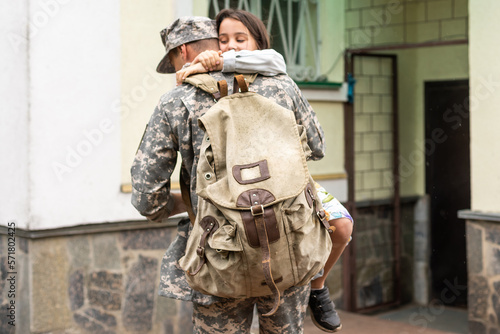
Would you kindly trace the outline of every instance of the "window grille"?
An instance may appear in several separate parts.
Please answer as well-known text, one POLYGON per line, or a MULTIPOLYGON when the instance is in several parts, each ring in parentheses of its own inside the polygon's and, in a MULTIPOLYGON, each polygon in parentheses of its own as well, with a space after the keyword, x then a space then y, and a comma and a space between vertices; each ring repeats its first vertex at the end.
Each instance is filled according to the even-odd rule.
POLYGON ((286 61, 288 74, 296 81, 322 81, 319 54, 321 42, 319 36, 318 0, 210 0, 209 15, 212 19, 223 8, 237 8, 251 12, 264 21, 271 38, 272 47, 283 55, 286 61))

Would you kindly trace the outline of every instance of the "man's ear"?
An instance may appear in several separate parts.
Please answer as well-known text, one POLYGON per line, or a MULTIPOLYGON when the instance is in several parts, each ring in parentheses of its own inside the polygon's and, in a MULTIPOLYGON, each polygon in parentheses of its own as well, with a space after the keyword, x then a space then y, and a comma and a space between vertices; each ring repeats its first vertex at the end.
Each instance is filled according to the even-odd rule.
POLYGON ((182 45, 183 49, 182 48, 183 59, 185 62, 186 63, 190 63, 198 56, 199 52, 190 44, 186 44, 182 45))
POLYGON ((182 44, 179 48, 180 54, 182 58, 184 63, 186 63, 188 59, 188 52, 186 44, 182 44))

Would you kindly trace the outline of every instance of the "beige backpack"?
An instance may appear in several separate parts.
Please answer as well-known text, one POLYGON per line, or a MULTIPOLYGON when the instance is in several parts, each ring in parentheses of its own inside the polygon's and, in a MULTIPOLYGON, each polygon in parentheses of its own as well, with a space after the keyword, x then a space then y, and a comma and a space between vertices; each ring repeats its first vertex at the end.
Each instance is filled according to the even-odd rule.
POLYGON ((199 124, 205 131, 197 169, 197 193, 199 197, 196 220, 189 238, 185 255, 179 262, 191 287, 203 293, 222 297, 241 298, 274 295, 274 306, 265 316, 273 315, 279 306, 280 294, 288 287, 306 285, 323 267, 329 255, 332 246, 329 232, 333 232, 328 223, 306 164, 306 157, 310 152, 303 127, 297 123, 293 112, 254 92, 249 92, 243 76, 235 76, 235 92, 239 86, 241 92, 228 96, 226 82, 213 83, 214 79, 208 75, 194 77, 191 82, 199 87, 210 87, 215 96, 221 94, 222 98, 199 119, 199 124))

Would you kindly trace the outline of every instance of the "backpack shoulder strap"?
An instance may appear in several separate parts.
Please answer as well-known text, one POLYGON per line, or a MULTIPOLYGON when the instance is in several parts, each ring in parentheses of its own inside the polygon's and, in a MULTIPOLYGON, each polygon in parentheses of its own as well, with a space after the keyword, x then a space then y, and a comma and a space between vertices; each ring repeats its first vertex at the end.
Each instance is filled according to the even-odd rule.
POLYGON ((248 85, 252 84, 254 82, 258 75, 258 73, 253 73, 255 74, 242 74, 244 78, 248 85))
MULTIPOLYGON (((218 81, 208 74, 204 73, 188 76, 184 81, 212 95, 217 100, 221 99, 220 98, 228 95, 227 88, 227 84, 224 80, 218 81)), ((247 74, 241 75, 235 75, 234 87, 233 92, 237 92, 236 88, 238 87, 237 78, 243 78, 247 85, 253 83, 257 76, 257 74, 247 74)), ((245 91, 240 87, 243 87, 243 84, 239 84, 241 92, 245 91)), ((246 92, 248 89, 246 87, 246 92)))
POLYGON ((215 100, 217 101, 222 97, 228 96, 227 84, 225 80, 218 81, 206 73, 196 74, 188 77, 183 81, 190 84, 212 95, 215 100))
POLYGON ((234 78, 233 90, 233 94, 234 94, 238 92, 248 92, 248 87, 246 79, 243 75, 235 75, 234 78))
POLYGON ((184 182, 183 180, 183 176, 185 168, 183 163, 180 170, 180 173, 179 180, 182 199, 184 203, 186 206, 187 212, 192 225, 194 225, 196 218, 196 217, 192 208, 192 202, 191 202, 189 185, 184 182))
POLYGON ((217 80, 216 80, 211 76, 205 73, 201 73, 203 74, 198 74, 192 75, 188 77, 183 81, 187 83, 188 83, 209 93, 213 95, 214 94, 220 91, 217 84, 217 80))

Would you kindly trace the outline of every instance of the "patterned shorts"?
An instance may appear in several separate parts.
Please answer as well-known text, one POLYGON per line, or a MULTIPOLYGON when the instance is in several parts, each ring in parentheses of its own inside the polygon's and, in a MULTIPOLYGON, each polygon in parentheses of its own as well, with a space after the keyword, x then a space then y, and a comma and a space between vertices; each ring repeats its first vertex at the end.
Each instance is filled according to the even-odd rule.
POLYGON ((328 192, 321 186, 317 183, 315 183, 316 188, 318 193, 318 196, 322 202, 323 207, 325 210, 327 217, 328 222, 333 219, 343 218, 347 218, 354 222, 352 217, 344 206, 332 195, 328 192))

